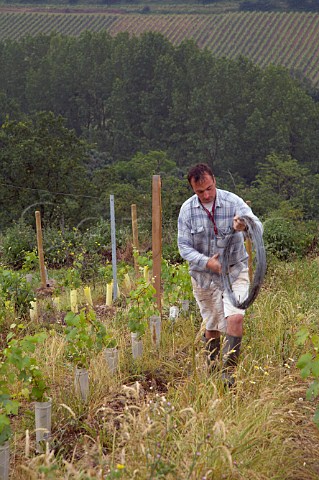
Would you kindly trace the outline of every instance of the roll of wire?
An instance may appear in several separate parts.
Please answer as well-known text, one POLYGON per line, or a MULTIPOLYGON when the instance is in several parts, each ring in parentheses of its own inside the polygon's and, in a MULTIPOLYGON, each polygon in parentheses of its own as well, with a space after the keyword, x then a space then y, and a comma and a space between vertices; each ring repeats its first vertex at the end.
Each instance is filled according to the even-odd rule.
MULTIPOLYGON (((266 258, 266 254, 264 246, 261 228, 255 222, 250 216, 242 216, 241 220, 245 221, 246 229, 245 233, 252 242, 253 250, 255 253, 254 261, 255 265, 255 269, 252 281, 248 291, 248 295, 245 299, 241 301, 237 299, 233 291, 229 273, 229 262, 232 246, 233 234, 230 234, 227 239, 223 254, 221 265, 222 265, 222 273, 221 273, 224 290, 227 292, 232 303, 237 308, 245 310, 254 302, 257 297, 264 279, 267 267, 266 258)), ((232 233, 236 233, 234 229, 232 233)))

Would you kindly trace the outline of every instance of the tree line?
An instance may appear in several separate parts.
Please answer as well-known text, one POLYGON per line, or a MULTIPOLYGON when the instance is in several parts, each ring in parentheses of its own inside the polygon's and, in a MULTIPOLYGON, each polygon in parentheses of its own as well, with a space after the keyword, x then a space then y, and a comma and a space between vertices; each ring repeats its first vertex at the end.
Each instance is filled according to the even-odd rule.
MULTIPOLYGON (((198 1, 190 0, 184 0, 179 2, 167 0, 162 2, 162 7, 173 5, 175 6, 188 4, 189 6, 201 4, 218 4, 222 7, 224 3, 226 8, 232 4, 240 10, 250 10, 272 11, 276 10, 315 11, 319 11, 318 0, 243 0, 245 1, 231 0, 227 2, 223 0, 202 0, 198 1)), ((154 3, 137 0, 68 0, 67 2, 64 0, 45 0, 37 1, 37 0, 28 4, 37 6, 46 5, 54 5, 64 7, 67 3, 71 6, 82 5, 98 6, 103 5, 108 5, 129 6, 141 4, 143 7, 141 13, 148 13, 153 5, 154 3)), ((9 5, 26 4, 26 0, 0 0, 0 4, 9 5)))
POLYGON ((160 173, 163 178, 163 209, 166 221, 175 221, 181 203, 190 193, 184 175, 191 164, 202 161, 208 163, 217 175, 220 186, 252 198, 259 214, 266 215, 273 210, 298 211, 299 218, 309 220, 317 219, 318 192, 319 108, 308 84, 293 78, 285 68, 271 66, 263 69, 241 57, 235 60, 214 57, 208 50, 201 50, 190 40, 175 47, 160 34, 150 32, 136 38, 123 33, 113 37, 106 33, 86 32, 78 37, 68 37, 56 34, 27 37, 19 41, 10 40, 0 43, 0 196, 1 200, 0 225, 2 230, 11 222, 22 218, 29 221, 35 205, 40 207, 47 224, 77 225, 81 219, 94 219, 107 216, 109 193, 116 194, 118 216, 129 219, 131 203, 137 203, 144 219, 149 217, 151 201, 150 175, 160 173))
POLYGON ((314 12, 318 12, 319 6, 317 0, 287 0, 285 3, 280 0, 245 0, 239 3, 239 10, 244 11, 297 11, 314 12))

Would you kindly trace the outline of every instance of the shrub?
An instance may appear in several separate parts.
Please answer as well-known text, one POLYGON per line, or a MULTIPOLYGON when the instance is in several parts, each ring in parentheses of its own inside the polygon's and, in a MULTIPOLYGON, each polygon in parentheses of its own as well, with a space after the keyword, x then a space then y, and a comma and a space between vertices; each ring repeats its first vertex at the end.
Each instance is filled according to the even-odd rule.
POLYGON ((20 220, 19 222, 8 228, 2 236, 1 241, 1 259, 4 264, 13 268, 21 268, 25 260, 25 254, 32 251, 36 246, 36 233, 31 226, 20 220))
POLYGON ((109 221, 101 220, 95 225, 86 230, 83 234, 82 240, 85 251, 90 252, 102 253, 107 251, 111 249, 111 230, 109 221))
POLYGON ((294 257, 302 257, 308 253, 313 243, 316 236, 315 227, 312 222, 296 222, 282 218, 270 218, 264 222, 264 242, 267 253, 275 256, 281 260, 288 260, 294 257))
POLYGON ((45 261, 49 267, 59 268, 65 266, 70 266, 73 262, 73 258, 81 243, 81 237, 75 229, 66 229, 62 230, 52 227, 44 228, 43 235, 43 241, 45 261))
POLYGON ((35 300, 35 296, 31 286, 26 280, 25 276, 17 272, 0 268, 0 301, 4 306, 7 301, 10 301, 11 305, 13 306, 16 313, 21 315, 25 314, 29 311, 31 304, 30 302, 35 300))

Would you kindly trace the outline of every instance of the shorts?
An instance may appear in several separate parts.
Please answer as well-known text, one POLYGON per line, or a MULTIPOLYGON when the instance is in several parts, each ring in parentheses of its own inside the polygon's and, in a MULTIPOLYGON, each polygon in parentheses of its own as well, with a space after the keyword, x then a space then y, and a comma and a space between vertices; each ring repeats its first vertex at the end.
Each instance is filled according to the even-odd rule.
MULTIPOLYGON (((246 311, 236 307, 232 304, 227 292, 222 292, 213 282, 209 288, 201 288, 192 277, 193 293, 199 307, 202 318, 207 330, 216 330, 222 332, 226 332, 226 318, 231 315, 238 314, 244 315, 246 311)), ((236 280, 232 285, 233 291, 237 300, 242 301, 248 296, 249 288, 249 280, 248 269, 243 269, 236 280)))

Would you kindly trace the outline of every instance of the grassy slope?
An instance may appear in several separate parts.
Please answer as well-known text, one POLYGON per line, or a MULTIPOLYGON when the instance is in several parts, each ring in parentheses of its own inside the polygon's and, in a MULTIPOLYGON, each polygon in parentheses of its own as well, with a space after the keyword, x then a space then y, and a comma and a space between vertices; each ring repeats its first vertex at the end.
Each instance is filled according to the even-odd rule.
POLYGON ((85 30, 100 31, 106 29, 113 35, 123 31, 138 35, 149 30, 161 32, 176 44, 187 38, 193 38, 201 48, 207 47, 216 55, 234 58, 240 55, 246 56, 262 66, 272 63, 282 65, 307 77, 316 85, 319 81, 319 51, 317 47, 319 40, 319 14, 315 13, 259 12, 246 13, 233 11, 233 6, 228 8, 224 7, 223 13, 214 13, 213 7, 196 7, 196 13, 186 13, 183 6, 165 8, 165 14, 161 8, 151 6, 151 14, 136 13, 136 8, 132 7, 129 14, 125 9, 88 9, 86 13, 83 9, 55 9, 43 8, 39 10, 29 7, 14 9, 1 6, 0 11, 0 39, 11 38, 16 39, 29 34, 33 35, 55 31, 70 35, 78 35, 85 30))
MULTIPOLYGON (((72 393, 72 371, 63 356, 64 344, 62 336, 53 333, 44 348, 45 354, 38 354, 50 380, 54 402, 53 425, 53 445, 60 450, 60 456, 49 455, 25 459, 23 455, 25 428, 31 431, 31 454, 34 446, 33 419, 29 413, 17 427, 13 465, 13 478, 36 479, 41 477, 40 469, 46 469, 46 478, 99 479, 110 470, 114 473, 105 478, 140 479, 197 479, 316 480, 319 474, 319 462, 317 452, 319 433, 311 419, 317 402, 305 401, 306 382, 301 381, 295 362, 301 352, 295 345, 295 333, 302 325, 315 326, 318 317, 319 303, 317 288, 319 269, 318 258, 307 261, 274 265, 269 268, 265 284, 257 300, 247 312, 245 338, 237 380, 237 390, 225 393, 219 382, 219 374, 208 374, 198 335, 200 321, 197 310, 181 319, 174 326, 164 317, 162 345, 158 352, 153 349, 148 334, 144 340, 144 355, 141 361, 132 363, 124 310, 97 309, 117 336, 120 350, 120 373, 115 377, 110 377, 104 365, 102 357, 92 359, 90 374, 91 396, 87 405, 81 404, 72 393), (61 453, 67 463, 62 462, 61 453)), ((101 303, 101 293, 94 291, 94 305, 101 303)))

